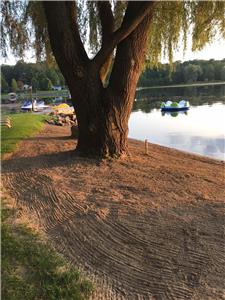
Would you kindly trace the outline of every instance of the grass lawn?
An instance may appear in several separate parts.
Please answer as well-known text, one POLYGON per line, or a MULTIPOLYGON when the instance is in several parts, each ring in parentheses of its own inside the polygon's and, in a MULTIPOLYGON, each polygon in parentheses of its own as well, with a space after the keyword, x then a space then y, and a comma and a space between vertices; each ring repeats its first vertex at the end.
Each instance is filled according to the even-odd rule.
MULTIPOLYGON (((17 212, 10 208, 3 203, 1 210, 1 254, 2 262, 1 269, 2 299, 7 300, 41 300, 72 300, 87 299, 92 288, 90 282, 81 279, 79 273, 66 263, 64 259, 46 242, 33 230, 26 225, 14 222, 17 212)), ((35 134, 43 127, 46 116, 30 114, 18 114, 10 115, 12 122, 12 129, 2 127, 2 139, 1 150, 2 154, 14 151, 21 140, 29 137, 35 134)))
POLYGON ((19 114, 10 114, 9 116, 11 120, 12 126, 10 129, 2 126, 1 131, 1 152, 2 154, 9 153, 15 150, 17 145, 22 139, 30 137, 36 133, 40 130, 41 130, 44 125, 44 120, 46 119, 46 115, 36 115, 29 113, 23 113, 19 114))
POLYGON ((2 222, 1 230, 2 246, 2 264, 1 268, 2 288, 2 299, 7 300, 41 300, 76 300, 87 299, 92 289, 91 284, 87 281, 81 279, 79 273, 66 263, 62 257, 58 255, 52 247, 46 242, 41 239, 39 235, 25 225, 17 224, 13 222, 15 215, 15 210, 7 208, 4 204, 1 210, 2 222))

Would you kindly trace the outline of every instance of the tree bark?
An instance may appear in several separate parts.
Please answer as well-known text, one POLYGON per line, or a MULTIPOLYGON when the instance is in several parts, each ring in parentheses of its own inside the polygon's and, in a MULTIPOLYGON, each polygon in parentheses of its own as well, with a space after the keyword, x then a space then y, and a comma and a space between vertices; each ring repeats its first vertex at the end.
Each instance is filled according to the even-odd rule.
MULTIPOLYGON (((111 5, 109 1, 99 1, 98 3, 98 7, 101 24, 102 30, 102 47, 103 47, 109 43, 112 34, 113 34, 115 27, 115 22, 111 7, 111 5)), ((100 77, 103 84, 104 85, 106 84, 106 80, 107 76, 109 73, 113 58, 113 53, 111 53, 106 60, 102 66, 100 70, 100 77)))
MULTIPOLYGON (((80 130, 80 136, 78 144, 78 149, 83 153, 91 153, 108 157, 119 157, 128 154, 128 122, 134 100, 137 82, 143 67, 147 46, 148 34, 151 22, 151 15, 149 14, 133 32, 131 35, 118 45, 114 65, 108 87, 104 88, 101 84, 96 82, 92 87, 91 96, 92 94, 92 105, 94 100, 94 107, 88 110, 88 107, 85 108, 84 115, 90 110, 89 121, 81 119, 78 123, 82 124, 82 133, 80 130), (89 128, 86 127, 89 123, 89 128)), ((91 84, 89 84, 87 89, 91 88, 91 84)), ((87 106, 91 102, 87 100, 87 106)))
MULTIPOLYGON (((142 4, 142 2, 135 2, 129 5, 122 25, 122 30, 117 30, 117 37, 119 32, 122 32, 125 38, 120 34, 113 68, 108 86, 104 87, 101 79, 100 72, 103 66, 110 57, 113 49, 110 42, 109 47, 108 55, 101 55, 101 50, 97 60, 89 60, 86 54, 80 39, 75 17, 71 12, 71 7, 73 2, 58 2, 43 2, 47 18, 49 35, 52 49, 61 70, 66 80, 70 90, 78 122, 79 133, 77 151, 84 155, 94 155, 108 157, 119 157, 128 153, 128 146, 127 142, 128 132, 128 122, 132 107, 135 95, 136 85, 143 66, 147 45, 147 39, 151 21, 151 9, 147 15, 144 11, 144 18, 141 12, 146 4, 142 4), (60 22, 55 23, 57 17, 61 16, 60 22), (128 26, 131 23, 133 30, 128 26), (129 34, 124 30, 127 28, 129 34), (60 32, 62 36, 58 37, 60 32)), ((108 41, 113 29, 113 21, 111 15, 110 30, 105 30, 101 46, 106 50, 108 41)), ((108 15, 110 14, 109 6, 107 0, 102 6, 107 5, 108 15)), ((106 21, 103 15, 101 15, 103 25, 106 21)))
MULTIPOLYGON (((110 145, 109 152, 110 156, 114 153, 119 156, 128 153, 128 123, 135 96, 137 82, 141 73, 144 64, 147 47, 148 35, 152 17, 149 13, 144 19, 129 36, 118 45, 114 65, 108 86, 105 91, 106 96, 110 101, 108 99, 108 118, 106 126, 107 143, 110 145)), ((134 10, 129 13, 134 14, 134 10)))

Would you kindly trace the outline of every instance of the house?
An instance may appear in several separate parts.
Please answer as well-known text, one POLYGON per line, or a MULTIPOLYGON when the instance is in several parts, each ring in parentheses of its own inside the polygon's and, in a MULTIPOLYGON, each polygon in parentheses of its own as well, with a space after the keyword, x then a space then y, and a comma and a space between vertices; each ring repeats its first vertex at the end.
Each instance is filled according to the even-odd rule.
POLYGON ((52 90, 57 90, 58 91, 62 90, 62 87, 60 86, 52 86, 52 90))
POLYGON ((28 90, 32 89, 32 86, 28 85, 29 84, 24 84, 23 87, 24 90, 28 90))

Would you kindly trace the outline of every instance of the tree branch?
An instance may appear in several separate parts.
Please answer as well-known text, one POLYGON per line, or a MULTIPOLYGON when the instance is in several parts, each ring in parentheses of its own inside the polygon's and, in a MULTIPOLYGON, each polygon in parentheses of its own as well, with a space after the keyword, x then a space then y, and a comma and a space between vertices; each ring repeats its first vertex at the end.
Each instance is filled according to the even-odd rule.
POLYGON ((42 3, 44 8, 48 25, 48 31, 50 39, 52 49, 58 63, 60 63, 59 61, 64 60, 64 64, 76 65, 78 62, 83 63, 87 62, 89 60, 81 40, 76 19, 76 6, 75 1, 43 1, 42 3))
POLYGON ((85 60, 89 60, 83 44, 81 40, 78 26, 77 21, 77 12, 76 1, 64 1, 65 4, 68 17, 68 22, 70 22, 71 26, 70 25, 71 33, 73 36, 76 47, 81 58, 85 60))
MULTIPOLYGON (((101 23, 102 31, 102 47, 105 47, 109 42, 110 38, 114 31, 115 26, 115 22, 111 7, 111 5, 109 1, 99 1, 97 4, 101 23)), ((103 84, 104 84, 106 78, 110 68, 112 62, 113 55, 112 51, 108 57, 107 57, 105 62, 102 65, 100 71, 100 77, 103 84)))
POLYGON ((109 39, 112 34, 114 30, 115 21, 114 18, 111 8, 111 5, 109 1, 98 1, 97 4, 100 18, 102 30, 102 44, 104 44, 109 39))
POLYGON ((102 47, 93 60, 95 63, 101 67, 104 63, 109 55, 110 55, 116 46, 117 45, 123 40, 130 35, 133 31, 142 21, 145 17, 145 16, 149 14, 153 8, 155 1, 129 1, 128 6, 121 26, 118 30, 111 34, 110 39, 109 39, 107 44, 103 43, 102 47))

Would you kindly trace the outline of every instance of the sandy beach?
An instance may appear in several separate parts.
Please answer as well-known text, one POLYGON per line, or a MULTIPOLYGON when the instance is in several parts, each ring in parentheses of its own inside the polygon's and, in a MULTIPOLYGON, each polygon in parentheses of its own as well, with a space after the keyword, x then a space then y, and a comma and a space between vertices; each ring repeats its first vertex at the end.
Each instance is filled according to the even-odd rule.
POLYGON ((95 291, 91 299, 180 299, 225 299, 225 188, 225 164, 221 161, 190 154, 149 143, 149 155, 145 154, 143 142, 133 140, 129 141, 130 156, 121 160, 99 160, 78 157, 73 153, 77 142, 70 138, 70 128, 46 125, 43 131, 36 136, 23 141, 14 154, 5 156, 2 162, 2 180, 5 191, 12 198, 21 217, 29 219, 37 229, 45 234, 57 250, 94 282, 95 291))

